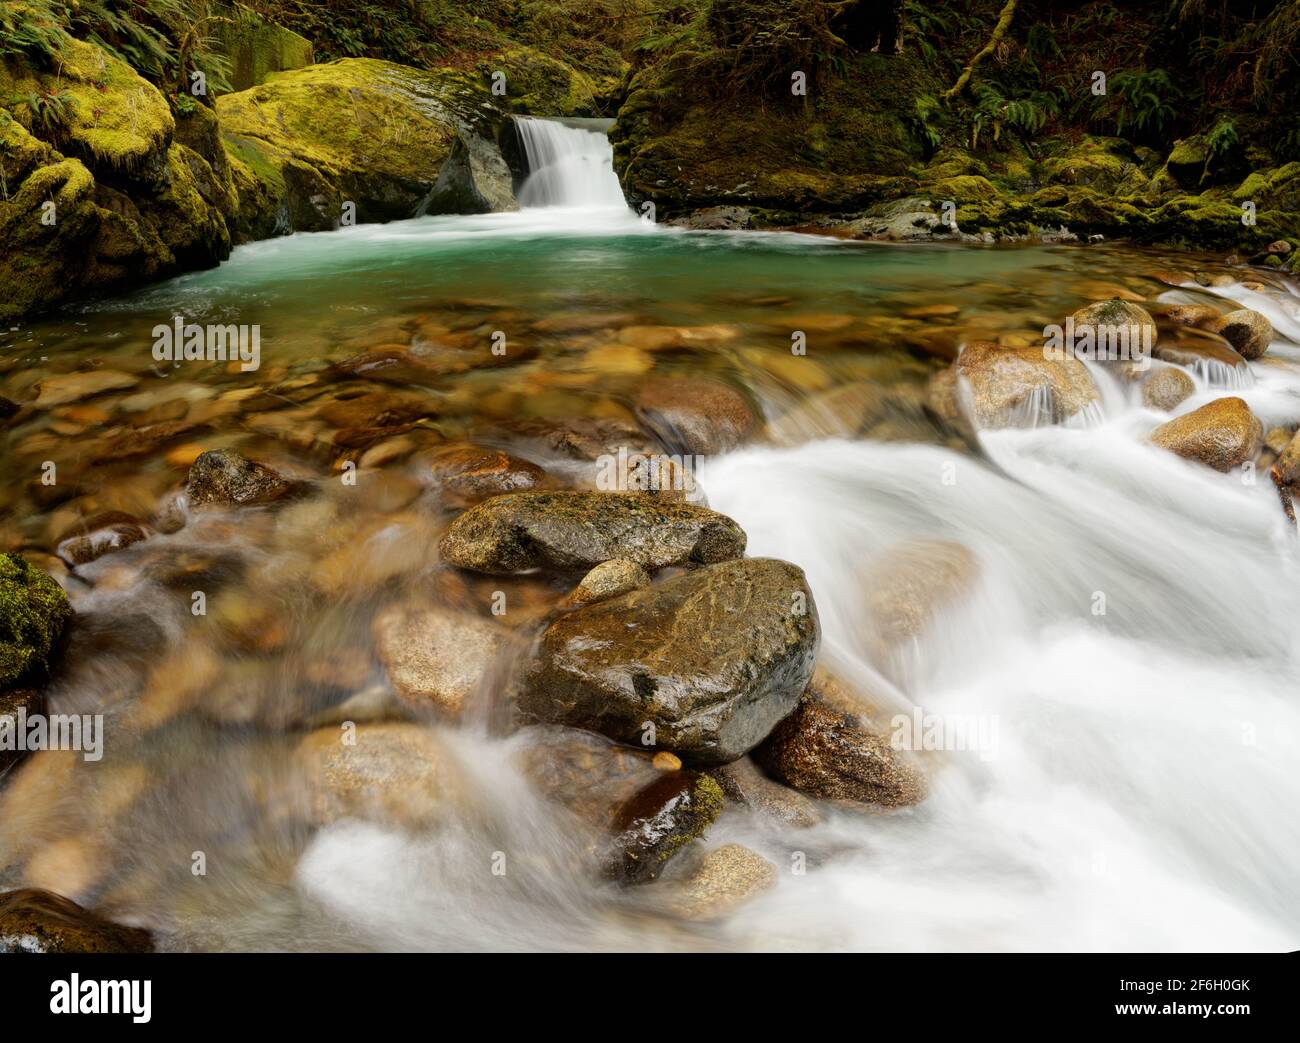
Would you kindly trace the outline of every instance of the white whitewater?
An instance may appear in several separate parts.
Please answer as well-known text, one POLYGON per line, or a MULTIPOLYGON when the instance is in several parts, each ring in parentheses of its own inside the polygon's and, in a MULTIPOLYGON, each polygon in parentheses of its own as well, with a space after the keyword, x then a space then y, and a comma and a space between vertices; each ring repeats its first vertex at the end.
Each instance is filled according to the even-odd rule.
MULTIPOLYGON (((933 446, 821 440, 791 449, 753 448, 714 460, 700 475, 712 506, 740 520, 749 535, 748 553, 792 559, 808 573, 824 627, 823 660, 896 707, 996 721, 996 744, 986 751, 942 752, 932 764, 932 793, 916 810, 876 817, 833 812, 812 830, 785 831, 740 817, 723 818, 712 839, 743 841, 783 868, 777 887, 721 926, 689 932, 637 914, 636 899, 609 894, 594 902, 582 883, 541 861, 491 895, 480 868, 494 848, 564 846, 507 765, 509 744, 461 733, 455 740, 479 769, 492 823, 450 829, 435 841, 353 823, 320 833, 299 863, 298 887, 334 915, 369 927, 374 945, 540 948, 782 948, 914 950, 1290 950, 1300 942, 1300 771, 1300 648, 1293 635, 1300 612, 1300 557, 1272 487, 1192 465, 1144 443, 1146 434, 1164 418, 1106 386, 1106 416, 1088 427, 1005 431, 983 437, 986 461, 933 446), (870 651, 862 563, 897 543, 919 537, 956 541, 976 554, 981 576, 975 596, 921 633, 893 687, 877 673, 870 651), (788 871, 795 854, 807 855, 806 876, 788 871), (1093 614, 1097 592, 1105 594, 1106 614, 1093 614)), ((1278 341, 1243 395, 1267 426, 1300 417, 1300 373, 1295 346, 1278 341)), ((1198 393, 1180 412, 1226 393, 1199 380, 1198 393)), ((1273 296, 1269 308, 1283 318, 1293 302, 1273 296)))
POLYGON ((529 175, 519 192, 519 201, 522 208, 564 207, 601 211, 629 211, 613 167, 613 154, 606 132, 612 120, 563 120, 516 116, 515 124, 527 158, 529 175))

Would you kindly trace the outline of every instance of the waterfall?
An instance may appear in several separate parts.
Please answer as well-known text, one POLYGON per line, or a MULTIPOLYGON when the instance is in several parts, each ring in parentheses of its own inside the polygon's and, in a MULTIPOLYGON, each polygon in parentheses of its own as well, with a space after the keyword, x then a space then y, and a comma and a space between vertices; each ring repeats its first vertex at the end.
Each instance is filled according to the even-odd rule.
POLYGON ((611 120, 568 120, 516 117, 515 124, 527 159, 528 177, 517 195, 523 208, 554 207, 627 210, 627 206, 612 163, 612 150, 606 135, 611 120))

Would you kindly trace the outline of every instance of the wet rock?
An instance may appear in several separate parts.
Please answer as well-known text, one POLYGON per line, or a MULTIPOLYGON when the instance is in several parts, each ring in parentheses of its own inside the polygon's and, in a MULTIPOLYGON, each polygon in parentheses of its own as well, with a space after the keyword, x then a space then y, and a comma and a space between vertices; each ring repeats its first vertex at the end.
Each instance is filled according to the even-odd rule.
POLYGON ((727 799, 757 813, 795 827, 808 827, 821 821, 821 815, 814 803, 795 790, 774 781, 761 772, 750 757, 745 757, 710 772, 720 784, 727 799))
POLYGON ((1200 304, 1174 304, 1166 307, 1159 314, 1161 319, 1173 324, 1181 326, 1198 326, 1204 323, 1219 319, 1220 312, 1212 306, 1200 304))
POLYGON ((987 342, 974 342, 965 347, 954 365, 963 387, 959 386, 959 398, 968 390, 971 416, 979 429, 987 429, 1061 423, 1100 403, 1098 391, 1084 363, 1074 358, 1046 359, 1042 348, 1006 348, 987 342))
MULTIPOLYGON (((17 731, 17 717, 20 712, 29 717, 44 713, 45 701, 41 691, 34 688, 18 688, 0 692, 0 719, 10 718, 14 721, 13 728, 17 731)), ((0 743, 0 780, 6 772, 26 755, 26 751, 8 747, 17 746, 16 742, 0 743)), ((5 723, 1 727, 8 727, 5 723)))
POLYGON ((1204 324, 1205 328, 1224 337, 1244 359, 1253 360, 1262 356, 1267 350, 1274 336, 1274 332, 1268 319, 1260 313, 1251 309, 1238 309, 1204 324))
POLYGON ((0 894, 0 953, 140 953, 153 951, 153 942, 148 931, 117 924, 102 918, 62 896, 48 891, 33 889, 24 889, 0 894))
POLYGON ((627 882, 640 882, 656 878, 671 857, 701 835, 722 811, 723 797, 715 780, 692 771, 657 767, 658 758, 641 749, 617 745, 600 736, 576 730, 538 727, 527 732, 529 741, 519 754, 520 768, 547 798, 563 806, 594 829, 596 837, 593 853, 607 876, 627 882))
POLYGON ((111 391, 122 390, 133 387, 139 382, 139 378, 131 374, 105 369, 96 369, 83 372, 77 372, 44 378, 37 385, 38 396, 35 402, 35 407, 45 409, 78 401, 111 391))
POLYGON ((651 570, 686 562, 706 564, 734 558, 743 553, 746 535, 733 520, 703 507, 631 493, 527 492, 495 497, 470 509, 455 519, 438 544, 445 561, 478 572, 505 574, 545 568, 568 572, 588 569, 613 558, 627 558, 651 570))
POLYGON ((28 681, 40 681, 47 675, 56 648, 73 613, 64 590, 52 579, 16 553, 0 554, 0 690, 28 681))
POLYGON ((741 230, 750 228, 752 224, 752 213, 748 208, 737 206, 716 206, 697 210, 683 218, 668 223, 694 230, 741 230))
POLYGON ((1225 397, 1213 401, 1202 407, 1155 428, 1150 437, 1153 444, 1167 449, 1186 459, 1199 461, 1220 471, 1227 472, 1255 459, 1261 448, 1263 435, 1262 424, 1240 397, 1225 397))
POLYGON ((777 884, 777 869, 771 862, 740 844, 730 843, 710 852, 691 876, 671 889, 670 907, 678 916, 695 921, 710 921, 725 917, 741 905, 777 884))
POLYGON ((1170 366, 1158 369, 1150 373, 1141 384, 1141 395, 1143 403, 1150 408, 1171 411, 1195 392, 1195 385, 1190 376, 1180 369, 1170 366))
POLYGON ((195 508, 207 505, 228 506, 249 506, 269 504, 282 499, 294 492, 298 484, 285 478, 273 469, 228 450, 210 450, 200 455, 191 467, 187 479, 187 491, 191 507, 195 508))
POLYGON ((465 507, 490 497, 512 492, 534 489, 546 480, 546 471, 532 463, 499 450, 483 448, 467 443, 440 447, 428 454, 427 463, 433 479, 443 493, 444 502, 451 506, 465 507))
POLYGON ((637 418, 674 452, 702 455, 711 455, 735 449, 751 435, 755 426, 755 419, 745 399, 733 389, 716 381, 690 377, 664 377, 650 380, 642 388, 634 405, 637 418))
POLYGON ((504 422, 496 425, 505 433, 535 444, 542 448, 571 459, 593 461, 606 456, 617 456, 621 448, 631 455, 651 455, 662 451, 662 447, 635 424, 625 421, 606 418, 584 418, 576 417, 563 420, 532 420, 504 422))
POLYGON ((850 801, 889 808, 907 807, 923 800, 928 789, 923 773, 902 753, 891 748, 889 731, 876 720, 876 709, 857 699, 828 675, 820 673, 796 709, 775 728, 769 738, 754 752, 755 761, 773 776, 800 791, 820 798, 850 801))
POLYGON ((423 709, 431 708, 451 717, 460 716, 465 704, 493 663, 502 645, 504 634, 500 627, 480 617, 437 606, 393 605, 381 612, 374 621, 373 632, 377 653, 386 671, 390 683, 400 699, 412 706, 423 709))
POLYGON ((921 636, 940 612, 970 596, 980 576, 978 559, 966 546, 952 541, 920 539, 901 542, 870 563, 867 582, 866 606, 878 638, 888 650, 910 642, 921 636))
POLYGON ((1235 370, 1244 371, 1247 364, 1245 359, 1222 338, 1205 331, 1188 329, 1180 332, 1178 340, 1172 343, 1163 343, 1156 346, 1153 352, 1154 359, 1197 371, 1206 379, 1221 383, 1228 372, 1235 370))
POLYGON ((518 706, 525 717, 595 730, 622 742, 639 743, 653 724, 655 745, 675 752, 690 763, 721 764, 738 759, 760 742, 793 707, 811 675, 820 635, 815 606, 802 571, 789 563, 768 559, 748 559, 713 565, 616 598, 579 609, 555 620, 541 636, 538 654, 521 687, 518 706))
POLYGON ((1110 361, 1101 350, 1102 345, 1116 343, 1116 335, 1124 338, 1120 343, 1128 344, 1136 355, 1136 345, 1148 346, 1154 345, 1158 338, 1157 326, 1150 313, 1136 303, 1117 298, 1094 303, 1075 311, 1072 316, 1076 339, 1081 333, 1090 332, 1099 352, 1097 357, 1099 361, 1110 361))
POLYGON ((111 551, 121 549, 146 539, 150 533, 146 525, 132 516, 121 512, 106 512, 79 523, 68 530, 58 540, 56 552, 61 559, 72 567, 88 563, 111 551))
POLYGON ((418 829, 437 823, 465 798, 465 781, 457 764, 435 731, 407 722, 384 722, 346 727, 324 727, 305 736, 295 750, 295 762, 306 788, 308 818, 315 824, 324 825, 346 817, 357 817, 418 829))
POLYGON ((1279 454, 1275 466, 1276 471, 1283 483, 1290 485, 1300 484, 1300 431, 1285 445, 1279 454))
POLYGON ((777 445, 796 445, 814 438, 829 437, 854 437, 873 424, 885 419, 890 415, 892 402, 887 390, 877 383, 860 380, 807 398, 767 426, 767 434, 777 445))
POLYGON ((19 412, 20 408, 19 404, 3 396, 0 396, 0 421, 6 421, 10 419, 19 412))
POLYGON ((470 131, 462 130, 456 137, 449 154, 440 168, 438 178, 429 196, 422 205, 423 212, 430 214, 478 214, 518 210, 518 204, 514 195, 511 172, 496 144, 470 131))
POLYGON ((580 606, 620 596, 651 584, 650 576, 640 565, 627 559, 612 559, 594 567, 567 597, 563 603, 567 606, 580 606))

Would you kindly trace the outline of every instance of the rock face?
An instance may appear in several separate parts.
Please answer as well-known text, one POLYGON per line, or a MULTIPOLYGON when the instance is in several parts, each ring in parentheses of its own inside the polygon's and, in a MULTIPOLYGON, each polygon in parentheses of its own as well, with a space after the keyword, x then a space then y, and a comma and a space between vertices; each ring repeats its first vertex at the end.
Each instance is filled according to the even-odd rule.
POLYGON ((394 604, 379 614, 372 625, 376 649, 393 688, 402 700, 418 708, 433 708, 448 716, 459 717, 467 699, 490 668, 502 644, 502 629, 483 618, 437 606, 419 607, 394 604))
POLYGON ((443 558, 456 566, 482 572, 505 575, 543 567, 563 571, 587 570, 612 558, 626 558, 650 570, 685 563, 709 564, 737 557, 744 552, 745 534, 734 521, 716 512, 690 504, 631 494, 568 492, 527 492, 496 497, 466 511, 451 524, 439 544, 443 558))
POLYGON ((512 211, 519 208, 513 192, 511 172, 495 143, 472 132, 461 132, 456 138, 450 153, 441 168, 437 182, 421 208, 425 214, 470 214, 512 211))
POLYGON ((1296 433, 1285 446, 1279 454, 1275 466, 1282 482, 1289 484, 1300 484, 1300 433, 1296 433))
POLYGON ((1170 411, 1195 392, 1195 385, 1190 376, 1180 369, 1170 366, 1153 371, 1142 381, 1141 394, 1143 403, 1149 407, 1166 411, 1170 411))
POLYGON ((1224 397, 1155 428, 1150 437, 1152 442, 1186 459, 1199 461, 1220 471, 1227 472, 1255 459, 1261 449, 1263 437, 1262 423, 1239 397, 1224 397))
POLYGON ((1084 363, 1074 358, 1048 360, 1040 348, 1006 348, 988 342, 974 342, 965 347, 954 364, 958 376, 969 393, 970 412, 976 426, 981 429, 1036 426, 1061 423, 1100 402, 1098 391, 1084 363))
POLYGON ((53 579, 17 554, 0 554, 0 692, 22 682, 43 680, 50 666, 53 652, 73 612, 66 595, 53 579))
POLYGON ((820 634, 815 605, 801 569, 772 559, 749 559, 716 564, 560 617, 542 633, 537 659, 524 679, 518 708, 531 718, 590 729, 627 743, 640 743, 652 724, 655 744, 697 764, 721 764, 736 760, 758 744, 794 706, 812 674, 820 634))
POLYGON ((187 491, 191 506, 196 508, 207 505, 232 506, 254 506, 272 503, 285 497, 294 491, 295 485, 272 469, 233 452, 224 450, 211 450, 201 454, 191 466, 187 481, 187 491))
POLYGON ((1268 319, 1260 313, 1251 309, 1240 309, 1228 313, 1205 324, 1205 328, 1224 337, 1246 360, 1258 359, 1266 352, 1274 336, 1274 332, 1268 319))
POLYGON ((714 779, 660 760, 646 751, 618 745, 591 733, 568 729, 537 728, 530 731, 528 744, 518 756, 524 773, 547 798, 567 808, 596 831, 597 860, 606 876, 626 882, 641 882, 656 878, 670 858, 703 833, 722 810, 722 793, 714 779))
POLYGON ((106 920, 60 895, 45 890, 24 889, 0 894, 0 953, 141 953, 154 951, 149 931, 129 927, 106 920))
POLYGON ((891 747, 888 730, 874 720, 875 709, 852 695, 830 676, 820 674, 794 712, 781 722, 754 754, 757 762, 775 777, 802 792, 822 798, 844 800, 892 808, 920 803, 928 791, 922 771, 891 747))
POLYGON ((636 413, 641 422, 675 453, 710 455, 729 451, 739 446, 754 430, 755 420, 744 398, 727 385, 704 379, 681 377, 665 377, 651 380, 642 387, 636 402, 636 413))

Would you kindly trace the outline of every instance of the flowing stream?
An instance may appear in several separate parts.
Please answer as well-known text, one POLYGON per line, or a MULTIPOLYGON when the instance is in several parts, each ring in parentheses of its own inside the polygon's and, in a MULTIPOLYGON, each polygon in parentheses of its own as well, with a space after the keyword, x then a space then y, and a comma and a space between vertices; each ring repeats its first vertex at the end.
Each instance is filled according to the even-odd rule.
POLYGON ((532 173, 518 214, 424 218, 241 246, 226 265, 8 330, 0 340, 0 393, 22 402, 51 374, 124 373, 124 387, 18 416, 4 443, 3 536, 60 577, 80 615, 51 709, 106 715, 105 758, 37 754, 0 788, 0 885, 47 885, 125 921, 154 927, 164 948, 295 949, 1293 949, 1300 940, 1300 643, 1300 558, 1272 484, 1198 467, 1143 442, 1165 418, 1099 369, 1104 407, 1085 424, 983 434, 976 454, 932 426, 918 407, 927 379, 966 337, 1034 337, 1084 303, 1122 290, 1148 299, 1235 300, 1267 313, 1280 336, 1247 377, 1202 371, 1187 410, 1226 393, 1242 395, 1267 428, 1300 420, 1300 294, 1279 281, 1209 290, 1156 274, 1214 262, 1120 247, 891 246, 785 234, 690 233, 641 223, 621 202, 603 134, 546 120, 520 121, 532 173), (746 528, 750 554, 787 558, 806 569, 823 626, 822 659, 899 711, 972 719, 984 728, 981 748, 930 753, 931 796, 910 811, 868 815, 825 805, 821 823, 801 830, 733 808, 712 829, 708 843, 739 840, 778 866, 778 885, 717 924, 677 921, 649 888, 618 889, 583 870, 582 841, 517 768, 528 734, 502 735, 488 710, 459 727, 428 721, 456 775, 458 797, 418 828, 347 818, 316 829, 300 814, 295 752, 306 730, 393 712, 371 651, 370 621, 398 589, 482 613, 503 581, 513 604, 541 604, 557 592, 538 579, 482 582, 447 575, 434 548, 449 512, 419 481, 421 439, 488 438, 495 425, 570 417, 626 418, 638 384, 650 371, 719 377, 744 390, 768 421, 845 383, 873 382, 902 404, 858 437, 762 443, 707 461, 698 477, 710 504, 746 528), (320 484, 319 495, 277 511, 211 512, 70 572, 48 553, 75 520, 109 509, 157 520, 199 448, 229 447, 320 484), (875 654, 864 602, 873 556, 916 539, 961 544, 979 566, 973 594, 939 616, 888 663, 875 654), (512 365, 449 372, 403 388, 341 379, 330 363, 420 338, 490 338, 496 331, 528 352, 512 365), (151 329, 175 318, 261 326, 260 368, 154 361, 151 329), (340 454, 367 420, 355 406, 364 392, 432 401, 432 417, 361 447, 364 495, 338 480, 340 454), (191 614, 191 589, 210 590, 211 616, 191 614), (696 331, 666 350, 648 329, 696 331), (58 492, 39 486, 44 461, 59 463, 58 492), (791 329, 807 332, 808 355, 791 356, 791 329), (502 851, 512 870, 490 871, 502 851))

